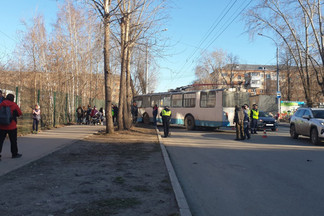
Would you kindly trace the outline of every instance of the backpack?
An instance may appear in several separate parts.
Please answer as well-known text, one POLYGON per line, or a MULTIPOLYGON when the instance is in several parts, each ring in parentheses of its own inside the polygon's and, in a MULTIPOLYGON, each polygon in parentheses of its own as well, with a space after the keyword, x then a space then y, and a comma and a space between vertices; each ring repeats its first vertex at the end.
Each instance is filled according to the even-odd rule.
POLYGON ((0 125, 10 125, 10 124, 12 120, 13 119, 11 114, 11 110, 9 106, 2 106, 0 109, 0 125))

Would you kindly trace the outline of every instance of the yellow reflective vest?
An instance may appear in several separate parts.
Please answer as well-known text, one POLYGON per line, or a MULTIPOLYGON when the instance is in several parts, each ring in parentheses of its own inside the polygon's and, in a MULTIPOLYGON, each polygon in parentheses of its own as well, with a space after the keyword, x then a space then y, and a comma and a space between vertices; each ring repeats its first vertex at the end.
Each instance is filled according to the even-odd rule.
POLYGON ((162 110, 162 116, 171 116, 171 111, 169 110, 170 111, 162 110))
POLYGON ((259 110, 256 110, 252 109, 251 111, 252 115, 252 119, 258 119, 259 117, 259 110))

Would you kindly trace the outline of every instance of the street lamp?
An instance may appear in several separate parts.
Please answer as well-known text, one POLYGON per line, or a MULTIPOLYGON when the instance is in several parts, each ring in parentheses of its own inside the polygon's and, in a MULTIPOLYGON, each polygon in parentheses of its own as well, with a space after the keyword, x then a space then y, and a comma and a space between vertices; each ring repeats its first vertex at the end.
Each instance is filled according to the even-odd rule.
POLYGON ((280 100, 281 95, 280 91, 279 78, 279 46, 277 42, 272 38, 270 36, 264 35, 260 33, 257 34, 260 36, 262 36, 270 39, 275 43, 277 48, 276 49, 276 57, 277 67, 276 65, 277 69, 276 68, 277 76, 277 97, 278 113, 278 121, 279 119, 279 114, 281 113, 280 100))

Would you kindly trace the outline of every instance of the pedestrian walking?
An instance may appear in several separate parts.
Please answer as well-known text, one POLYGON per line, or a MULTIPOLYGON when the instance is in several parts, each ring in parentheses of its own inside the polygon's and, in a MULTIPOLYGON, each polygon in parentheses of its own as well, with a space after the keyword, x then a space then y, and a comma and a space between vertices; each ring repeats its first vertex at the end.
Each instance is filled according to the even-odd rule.
POLYGON ((244 118, 244 114, 242 108, 237 105, 235 107, 235 112, 233 122, 235 124, 236 130, 236 136, 235 140, 242 140, 244 137, 243 126, 244 118))
POLYGON ((12 158, 19 158, 23 155, 19 153, 18 154, 17 137, 17 117, 21 116, 23 114, 18 106, 14 101, 14 95, 12 94, 8 94, 5 100, 1 103, 0 104, 0 110, 2 106, 3 107, 9 107, 11 112, 11 121, 9 125, 0 125, 0 161, 1 159, 1 155, 3 143, 7 134, 9 135, 9 137, 11 145, 11 150, 12 158))
POLYGON ((257 134, 257 122, 259 118, 259 113, 258 106, 257 104, 253 104, 253 107, 250 113, 251 125, 251 134, 257 134))
POLYGON ((118 112, 119 110, 117 105, 113 105, 113 113, 114 113, 113 117, 113 121, 114 123, 117 122, 118 114, 118 112))
POLYGON ((249 127, 250 123, 249 112, 248 105, 246 104, 242 106, 242 108, 244 112, 244 119, 243 123, 244 129, 244 137, 242 138, 246 139, 244 138, 250 139, 249 127))
POLYGON ((91 106, 89 103, 88 108, 86 112, 86 124, 89 125, 90 125, 90 124, 91 118, 90 120, 91 116, 90 117, 91 113, 91 110, 92 112, 91 106))
POLYGON ((137 104, 134 100, 132 107, 131 105, 131 112, 132 116, 133 124, 136 124, 138 116, 138 109, 137 104))
POLYGON ((83 110, 81 106, 79 106, 76 111, 77 115, 77 124, 81 125, 83 116, 83 110))
POLYGON ((156 103, 153 108, 153 114, 152 112, 153 116, 153 123, 155 127, 157 124, 157 120, 156 119, 158 112, 158 108, 156 103))
POLYGON ((105 113, 102 107, 98 110, 100 111, 97 113, 99 120, 99 122, 102 126, 103 124, 103 122, 105 117, 105 113))
POLYGON ((39 105, 36 104, 35 107, 32 112, 33 126, 33 134, 37 134, 38 132, 39 120, 40 122, 41 116, 41 111, 39 105))
POLYGON ((171 110, 170 111, 168 107, 166 107, 161 111, 160 116, 162 116, 162 119, 164 131, 164 137, 166 137, 170 136, 170 134, 169 130, 172 113, 171 110))

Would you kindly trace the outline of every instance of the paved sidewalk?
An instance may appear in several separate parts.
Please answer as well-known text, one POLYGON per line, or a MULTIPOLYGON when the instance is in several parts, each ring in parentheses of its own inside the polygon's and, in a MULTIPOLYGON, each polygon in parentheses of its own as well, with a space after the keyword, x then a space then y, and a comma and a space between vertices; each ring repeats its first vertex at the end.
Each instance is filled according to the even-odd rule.
POLYGON ((104 129, 104 126, 96 126, 76 125, 71 126, 67 126, 60 128, 44 131, 38 134, 32 134, 20 137, 18 137, 18 150, 23 156, 17 159, 12 159, 10 149, 10 142, 8 138, 5 140, 2 151, 2 159, 0 162, 0 176, 14 170, 27 164, 53 152, 61 148, 78 140, 83 139, 92 134, 100 130, 104 129))

